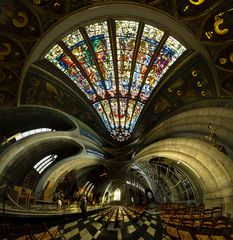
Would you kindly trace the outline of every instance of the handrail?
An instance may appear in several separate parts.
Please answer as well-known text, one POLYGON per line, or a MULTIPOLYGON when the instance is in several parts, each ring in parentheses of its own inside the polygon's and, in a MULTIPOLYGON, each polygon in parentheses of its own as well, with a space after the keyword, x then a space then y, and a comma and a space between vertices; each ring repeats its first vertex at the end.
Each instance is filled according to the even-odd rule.
MULTIPOLYGON (((5 195, 13 204, 14 205, 21 209, 25 210, 26 209, 16 203, 12 197, 10 195, 10 191, 12 190, 7 184, 3 184, 5 185, 0 186, 0 193, 3 197, 5 195), (3 189, 5 188, 5 192, 4 189, 2 192, 2 188, 3 189)), ((5 205, 5 202, 6 198, 3 198, 3 202, 5 205)))
POLYGON ((10 201, 16 206, 21 209, 25 210, 26 209, 16 203, 14 200, 15 199, 12 199, 10 195, 8 193, 6 194, 10 201))

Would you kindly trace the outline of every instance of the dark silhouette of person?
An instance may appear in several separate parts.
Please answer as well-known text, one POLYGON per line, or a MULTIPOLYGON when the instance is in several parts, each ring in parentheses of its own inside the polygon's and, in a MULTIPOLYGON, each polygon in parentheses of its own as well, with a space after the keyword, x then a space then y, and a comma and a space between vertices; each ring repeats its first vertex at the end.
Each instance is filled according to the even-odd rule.
POLYGON ((86 220, 87 218, 87 211, 86 213, 87 205, 87 197, 85 196, 81 199, 80 203, 80 207, 82 212, 82 216, 83 220, 86 220))

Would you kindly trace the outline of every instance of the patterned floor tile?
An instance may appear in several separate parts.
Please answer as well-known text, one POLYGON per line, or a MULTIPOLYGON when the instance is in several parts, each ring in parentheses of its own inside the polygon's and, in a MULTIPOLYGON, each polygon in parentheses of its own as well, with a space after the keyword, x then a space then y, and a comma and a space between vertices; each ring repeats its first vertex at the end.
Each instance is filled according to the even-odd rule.
POLYGON ((162 236, 163 232, 162 223, 156 211, 149 210, 149 211, 143 213, 135 217, 131 215, 124 215, 124 221, 118 222, 110 222, 106 220, 99 214, 95 214, 87 217, 89 218, 86 221, 80 220, 69 223, 63 226, 63 231, 65 236, 67 240, 123 240, 160 240, 172 240, 167 236, 162 236))

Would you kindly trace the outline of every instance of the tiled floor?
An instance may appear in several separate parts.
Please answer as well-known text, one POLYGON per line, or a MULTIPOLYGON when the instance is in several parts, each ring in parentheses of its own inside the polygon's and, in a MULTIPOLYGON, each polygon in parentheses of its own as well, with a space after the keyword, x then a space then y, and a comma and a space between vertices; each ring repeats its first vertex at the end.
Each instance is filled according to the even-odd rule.
MULTIPOLYGON (((116 240, 125 240, 123 239, 132 240, 148 240, 152 239, 165 240, 170 240, 169 236, 163 236, 163 231, 161 222, 158 213, 154 210, 147 210, 138 217, 134 219, 130 219, 126 215, 124 218, 124 222, 120 222, 117 226, 115 222, 108 222, 98 214, 90 215, 86 221, 80 220, 64 225, 62 231, 66 239, 73 240, 77 240, 81 239, 88 240, 95 240, 93 239, 102 240, 109 240, 107 239, 116 240)), ((62 239, 61 237, 57 239, 62 239)))
MULTIPOLYGON (((59 228, 67 240, 95 240, 93 239, 102 240, 122 240, 126 239, 131 240, 148 240, 152 239, 161 240, 171 240, 169 236, 165 235, 160 218, 158 212, 154 209, 149 209, 140 214, 135 219, 126 214, 124 216, 124 220, 117 223, 106 218, 97 213, 90 215, 92 211, 97 209, 100 207, 89 207, 88 209, 89 215, 86 221, 79 219, 76 221, 68 223, 64 225, 60 225, 59 228)), ((40 213, 40 217, 44 214, 49 215, 62 215, 65 213, 75 213, 80 212, 80 209, 75 205, 65 209, 56 209, 55 206, 48 207, 40 206, 39 205, 35 208, 29 210, 31 215, 40 213)), ((6 213, 14 213, 14 209, 10 206, 6 206, 6 213)), ((27 210, 18 212, 19 215, 24 215, 24 211, 27 216, 28 214, 27 210)), ((61 237, 58 237, 55 239, 60 240, 65 239, 61 237)))

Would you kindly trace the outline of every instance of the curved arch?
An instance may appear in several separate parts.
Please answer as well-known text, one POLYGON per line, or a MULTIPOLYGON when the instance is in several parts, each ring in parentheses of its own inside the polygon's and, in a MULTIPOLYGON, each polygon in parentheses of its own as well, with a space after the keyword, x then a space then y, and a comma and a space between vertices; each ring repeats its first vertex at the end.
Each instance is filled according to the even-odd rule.
POLYGON ((72 170, 77 169, 81 169, 85 167, 97 165, 103 165, 102 159, 98 157, 92 156, 88 156, 84 150, 81 154, 64 159, 63 160, 62 162, 59 162, 50 168, 42 177, 39 182, 37 186, 36 191, 37 196, 42 196, 42 193, 44 193, 44 200, 51 201, 52 199, 53 193, 55 190, 60 179, 61 179, 68 173, 72 170))
POLYGON ((77 148, 77 153, 84 149, 85 147, 80 139, 74 139, 69 133, 63 132, 46 132, 35 135, 32 135, 17 142, 11 146, 5 151, 0 155, 1 160, 0 171, 0 182, 9 184, 17 181, 17 177, 19 177, 25 174, 35 165, 37 161, 39 156, 43 156, 47 153, 51 153, 51 152, 61 148, 62 147, 73 146, 71 147, 77 148), (18 172, 16 177, 9 179, 12 172, 11 168, 18 172), (37 156, 37 158, 33 158, 33 156, 37 156))
POLYGON ((232 173, 233 166, 233 162, 228 157, 208 143, 196 139, 186 138, 169 138, 171 139, 162 140, 152 144, 147 147, 140 152, 135 156, 134 161, 147 160, 153 157, 166 157, 175 161, 180 161, 180 163, 186 165, 193 172, 197 179, 203 192, 204 197, 207 205, 215 205, 218 198, 222 204, 225 200, 225 208, 228 209, 227 203, 233 194, 233 171, 232 173))
POLYGON ((198 108, 183 112, 175 115, 164 121, 158 125, 153 129, 145 136, 143 141, 143 145, 146 145, 156 141, 167 137, 178 136, 182 136, 195 135, 199 138, 201 137, 203 140, 205 135, 208 135, 208 125, 211 120, 216 130, 217 137, 217 141, 221 143, 226 146, 229 154, 231 155, 233 154, 232 150, 233 144, 232 138, 233 132, 232 126, 233 122, 233 108, 213 107, 204 107, 202 108, 198 108))
POLYGON ((189 43, 192 47, 192 49, 199 51, 201 54, 207 61, 210 66, 212 72, 213 80, 217 83, 217 75, 215 72, 213 67, 211 67, 213 63, 210 58, 206 50, 204 49, 196 38, 187 27, 180 22, 177 22, 177 20, 171 16, 157 9, 156 10, 147 6, 142 6, 136 3, 126 3, 123 2, 119 3, 105 4, 93 6, 85 9, 81 9, 75 13, 68 16, 54 27, 36 44, 27 61, 21 75, 21 80, 19 88, 18 101, 21 97, 21 93, 24 79, 28 70, 32 64, 39 60, 38 56, 44 57, 43 56, 48 49, 52 45, 54 41, 59 39, 76 26, 80 24, 88 21, 92 21, 98 19, 103 19, 104 17, 115 16, 119 15, 122 17, 138 19, 143 19, 150 23, 160 26, 168 31, 175 36, 182 36, 183 41, 189 43), (68 30, 64 33, 64 29, 68 30), (131 10, 133 6, 134 11, 131 10), (174 33, 174 28, 176 30, 174 33))
POLYGON ((121 199, 121 191, 118 187, 114 192, 113 200, 116 201, 120 201, 121 199))
POLYGON ((64 131, 68 131, 76 129, 77 131, 77 135, 79 135, 79 127, 78 125, 71 116, 58 110, 46 107, 29 105, 25 105, 20 107, 1 110, 0 115, 0 127, 3 135, 9 137, 9 135, 15 134, 22 131, 26 131, 31 130, 37 128, 42 128, 46 127, 57 130, 64 131), (15 119, 17 119, 17 124, 15 124, 15 119))

